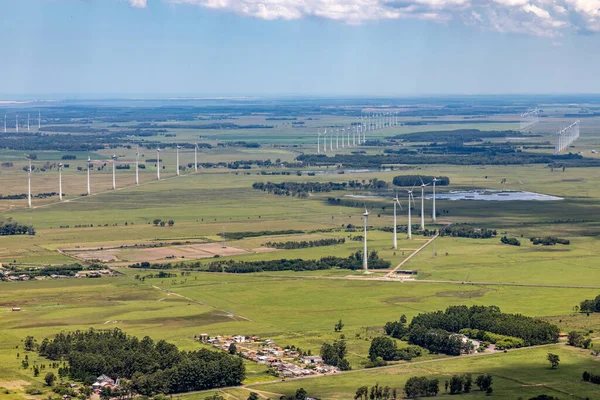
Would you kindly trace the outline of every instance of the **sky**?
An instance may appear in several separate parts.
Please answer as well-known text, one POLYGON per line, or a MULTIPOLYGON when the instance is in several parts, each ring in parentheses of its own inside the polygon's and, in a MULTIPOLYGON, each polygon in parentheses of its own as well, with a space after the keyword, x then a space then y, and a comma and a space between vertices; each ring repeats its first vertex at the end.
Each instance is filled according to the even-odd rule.
POLYGON ((0 0, 2 35, 0 42, 0 99, 80 97, 142 97, 147 98, 221 96, 387 96, 447 94, 600 93, 600 0, 0 0))

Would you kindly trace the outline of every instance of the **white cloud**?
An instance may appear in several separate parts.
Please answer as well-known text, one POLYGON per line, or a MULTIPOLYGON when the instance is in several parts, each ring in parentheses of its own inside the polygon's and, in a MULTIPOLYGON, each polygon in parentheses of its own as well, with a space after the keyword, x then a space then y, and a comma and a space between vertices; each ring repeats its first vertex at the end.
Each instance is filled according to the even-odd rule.
POLYGON ((138 8, 145 8, 147 5, 147 0, 128 0, 131 7, 138 8))
MULTIPOLYGON (((378 20, 390 20, 412 18, 440 21, 456 20, 483 29, 547 37, 559 37, 569 30, 575 31, 600 32, 600 0, 162 0, 169 3, 195 5, 205 8, 232 12, 251 17, 268 20, 292 20, 307 17, 314 17, 334 20, 350 24, 358 24, 378 20)), ((132 7, 146 7, 146 0, 128 0, 132 7)))

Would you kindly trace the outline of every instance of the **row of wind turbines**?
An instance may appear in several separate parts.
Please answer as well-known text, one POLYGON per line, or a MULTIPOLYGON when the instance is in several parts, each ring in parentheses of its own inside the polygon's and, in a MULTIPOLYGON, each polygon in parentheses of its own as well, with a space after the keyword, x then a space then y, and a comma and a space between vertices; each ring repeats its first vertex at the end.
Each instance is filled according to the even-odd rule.
MULTIPOLYGON (((430 183, 425 184, 421 178, 421 207, 420 226, 421 230, 425 230, 425 210, 424 206, 425 188, 426 187, 432 184, 433 192, 432 222, 436 222, 436 203, 435 190, 438 180, 435 176, 430 183)), ((368 271, 367 232, 369 212, 365 206, 365 211, 363 215, 364 228, 363 233, 363 268, 366 274, 368 271)), ((407 238, 412 240, 412 226, 411 201, 414 206, 415 203, 413 194, 415 187, 414 184, 411 189, 406 189, 408 196, 408 205, 407 238)), ((394 207, 393 222, 393 249, 397 251, 397 207, 403 210, 402 206, 398 197, 398 193, 396 192, 393 202, 394 207)))
MULTIPOLYGON (((27 196, 28 206, 30 209, 32 206, 31 175, 33 170, 31 160, 29 157, 28 176, 28 192, 27 196)), ((91 178, 92 160, 88 155, 87 164, 87 177, 86 194, 91 196, 91 178)), ((58 175, 59 201, 63 201, 62 178, 63 164, 62 162, 58 164, 58 175)), ((116 162, 118 157, 113 153, 112 160, 112 190, 116 190, 116 162)), ((139 185, 139 148, 136 149, 135 168, 135 185, 139 185)), ((161 148, 156 148, 157 160, 157 180, 161 180, 160 171, 160 156, 161 148)), ((180 156, 180 146, 176 146, 176 176, 180 176, 179 164, 180 156)), ((194 172, 198 172, 198 158, 197 154, 198 148, 198 144, 195 144, 194 149, 194 172)))
MULTIPOLYGON (((15 130, 18 134, 19 130, 19 116, 20 115, 16 114, 15 119, 15 130)), ((4 118, 4 133, 7 133, 7 116, 5 113, 4 118)), ((41 127, 41 111, 38 111, 38 131, 41 127)), ((27 117, 27 131, 30 131, 30 115, 28 112, 27 117)))
POLYGON ((329 133, 326 128, 322 134, 318 128, 317 135, 317 154, 325 153, 334 151, 334 140, 335 142, 335 151, 346 147, 351 148, 366 143, 366 133, 392 126, 398 126, 398 121, 397 112, 382 112, 363 115, 350 127, 341 129, 341 142, 340 139, 340 128, 330 129, 329 133), (321 136, 323 136, 322 145, 321 144, 321 136), (329 137, 329 147, 327 139, 329 137))

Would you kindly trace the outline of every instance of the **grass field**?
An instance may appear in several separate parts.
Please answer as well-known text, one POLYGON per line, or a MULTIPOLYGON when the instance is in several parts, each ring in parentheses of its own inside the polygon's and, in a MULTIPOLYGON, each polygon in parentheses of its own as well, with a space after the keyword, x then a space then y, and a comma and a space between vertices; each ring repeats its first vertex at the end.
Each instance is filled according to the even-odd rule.
MULTIPOLYGON (((0 264, 38 265, 82 262, 72 256, 88 251, 80 247, 96 247, 97 251, 118 255, 113 265, 123 274, 113 278, 48 280, 0 284, 0 385, 11 393, 0 392, 0 399, 41 398, 25 395, 26 387, 42 386, 42 379, 21 367, 23 338, 31 334, 39 341, 63 330, 120 328, 133 335, 164 339, 188 351, 200 347, 193 335, 256 335, 317 353, 324 342, 340 338, 332 326, 342 318, 349 351, 348 358, 355 372, 298 381, 274 382, 264 366, 247 362, 246 387, 224 390, 227 399, 246 399, 250 390, 257 390, 266 398, 292 394, 302 386, 313 396, 325 399, 351 399, 357 386, 379 383, 400 389, 411 375, 437 376, 443 383, 454 373, 494 374, 494 398, 513 399, 545 393, 564 398, 598 398, 595 386, 580 381, 583 370, 597 370, 599 361, 588 352, 561 344, 474 357, 450 358, 427 354, 411 362, 374 370, 364 370, 371 338, 380 335, 385 322, 455 305, 498 305, 503 311, 544 318, 560 326, 563 332, 576 329, 598 332, 600 316, 574 314, 573 306, 600 293, 600 283, 598 243, 600 228, 600 176, 595 168, 570 168, 552 171, 544 165, 494 166, 419 165, 406 170, 295 175, 261 175, 260 170, 186 169, 176 178, 174 149, 161 151, 161 181, 156 181, 156 166, 149 162, 140 173, 141 185, 134 186, 134 169, 117 171, 117 191, 111 191, 111 154, 118 154, 120 164, 134 164, 135 148, 102 149, 91 154, 96 167, 92 174, 92 196, 80 196, 85 192, 87 152, 67 152, 77 156, 63 172, 63 187, 67 200, 59 204, 57 197, 33 200, 34 208, 26 209, 26 200, 0 200, 1 215, 36 227, 35 237, 0 236, 0 264), (392 226, 392 197, 397 189, 404 209, 398 216, 398 224, 406 224, 406 188, 393 188, 377 192, 385 198, 357 199, 353 207, 327 205, 327 197, 342 197, 352 191, 313 194, 306 199, 273 195, 252 189, 253 182, 319 182, 379 179, 391 182, 394 176, 406 174, 449 176, 452 185, 438 188, 438 194, 449 190, 498 189, 531 191, 564 198, 549 202, 437 201, 437 208, 441 213, 436 226, 426 217, 427 227, 435 229, 444 224, 469 223, 476 227, 498 229, 499 237, 490 239, 439 238, 402 267, 418 270, 417 282, 362 280, 362 271, 332 270, 309 272, 286 271, 254 274, 229 274, 198 272, 166 279, 133 279, 154 272, 123 267, 147 256, 160 261, 187 261, 203 256, 202 246, 220 247, 221 235, 230 232, 301 230, 303 234, 265 236, 226 241, 226 246, 244 251, 239 254, 223 254, 218 258, 251 261, 334 256, 345 257, 362 248, 362 243, 348 239, 362 232, 345 232, 346 224, 362 227, 363 206, 370 208, 370 227, 392 226), (341 245, 269 252, 256 251, 270 241, 295 241, 345 237, 341 245), (534 247, 528 237, 551 235, 569 238, 570 246, 534 247), (551 370, 544 356, 551 351, 561 356, 559 369, 551 370), (504 234, 521 239, 521 247, 503 245, 498 238, 504 234), (166 243, 165 247, 137 250, 134 244, 166 243), (155 218, 176 221, 173 227, 153 226, 155 218), (171 242, 193 242, 187 252, 171 242), (180 258, 165 259, 173 253, 180 258)), ((332 115, 321 119, 302 119, 306 128, 292 128, 288 122, 266 120, 260 116, 248 116, 226 122, 245 124, 274 123, 275 129, 199 130, 185 128, 168 130, 176 137, 151 137, 166 144, 244 140, 263 144, 262 148, 222 147, 199 151, 199 162, 276 159, 291 161, 301 152, 315 152, 316 128, 342 129, 356 119, 332 115)), ((474 129, 517 129, 513 115, 464 122, 461 116, 438 119, 405 118, 401 122, 424 122, 428 125, 407 125, 375 131, 372 138, 433 130, 474 129)), ((392 249, 392 233, 370 229, 368 246, 395 267, 427 240, 417 235, 411 242, 401 233, 397 251, 392 249)), ((24 152, 1 150, 0 159, 14 164, 0 169, 3 196, 27 192, 24 152)), ((38 151, 35 167, 47 167, 45 172, 36 169, 32 177, 33 194, 57 191, 58 179, 55 165, 66 152, 38 151)), ((595 128, 599 121, 589 119, 572 151, 589 151, 600 144, 595 128)), ((541 144, 567 121, 554 116, 531 128, 541 144)), ((193 162, 193 151, 182 149, 180 165, 193 162)), ((141 161, 156 157, 154 149, 141 149, 141 161)), ((185 394, 184 400, 203 400, 209 393, 185 394)), ((412 222, 417 224, 420 201, 417 195, 412 222)), ((383 151, 379 147, 361 148, 372 155, 383 151)), ((431 214, 431 201, 425 201, 425 215, 431 214)), ((483 393, 475 392, 463 397, 483 398, 483 393)), ((27 354, 31 362, 40 362, 33 353, 27 354)), ((573 110, 548 107, 558 113, 573 110)), ((288 170, 270 167, 267 172, 288 170)))

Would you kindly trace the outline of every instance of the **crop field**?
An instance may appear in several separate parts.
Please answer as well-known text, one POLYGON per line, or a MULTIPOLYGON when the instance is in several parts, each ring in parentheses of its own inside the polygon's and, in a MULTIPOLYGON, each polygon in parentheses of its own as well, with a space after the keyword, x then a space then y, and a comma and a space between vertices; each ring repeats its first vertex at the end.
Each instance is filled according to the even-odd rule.
MULTIPOLYGON (((95 142, 96 135, 106 142, 90 151, 45 149, 17 150, 8 145, 0 153, 0 216, 35 228, 35 235, 0 235, 0 272, 20 268, 26 271, 76 264, 112 269, 116 276, 88 279, 39 277, 28 281, 0 282, 0 389, 0 400, 43 399, 52 394, 39 377, 21 366, 25 354, 31 363, 48 363, 35 353, 23 350, 23 338, 34 335, 38 343, 62 331, 119 328, 131 335, 167 341, 186 351, 210 346, 194 341, 196 334, 257 336, 318 354, 322 345, 344 337, 352 370, 331 375, 283 380, 270 374, 266 365, 245 361, 247 373, 243 386, 217 391, 227 399, 246 399, 252 390, 265 399, 293 395, 301 386, 313 397, 324 399, 352 399, 358 386, 379 384, 401 389, 411 376, 435 377, 441 381, 439 397, 447 397, 442 384, 456 373, 493 374, 495 399, 529 398, 543 393, 563 399, 598 398, 596 385, 581 381, 583 371, 597 371, 600 359, 587 350, 566 345, 564 338, 557 344, 453 357, 425 352, 410 362, 400 361, 381 368, 368 368, 370 340, 384 334, 384 323, 456 305, 496 305, 504 312, 540 318, 557 325, 564 334, 572 330, 584 331, 593 341, 595 351, 599 345, 600 314, 578 313, 575 306, 600 294, 600 178, 598 162, 600 117, 582 118, 581 138, 568 150, 581 156, 534 163, 502 162, 503 154, 552 157, 553 134, 572 120, 562 115, 576 113, 573 105, 547 104, 541 122, 527 130, 536 136, 502 136, 446 145, 460 157, 475 148, 481 163, 453 163, 383 162, 377 168, 351 159, 333 163, 330 153, 300 164, 303 155, 316 154, 316 130, 334 132, 357 122, 359 108, 335 106, 319 114, 303 109, 278 115, 260 111, 204 115, 201 111, 181 121, 168 116, 146 124, 148 111, 119 124, 103 120, 54 124, 50 134, 95 142), (432 231, 446 227, 496 230, 491 239, 441 236, 422 248, 430 238, 414 228, 412 241, 406 237, 407 207, 411 207, 413 225, 420 224, 421 184, 415 177, 414 204, 408 205, 407 186, 394 186, 392 180, 400 175, 449 177, 450 185, 435 187, 438 195, 474 191, 531 192, 558 198, 551 201, 436 200, 437 222, 432 222, 432 198, 424 199, 425 228, 432 231), (337 268, 309 271, 278 270, 252 273, 207 272, 210 264, 347 257, 363 250, 363 213, 368 210, 368 249, 391 264, 391 269, 364 271, 337 268), (347 184, 343 190, 269 193, 252 187, 255 182, 302 185, 347 184), (22 154, 35 154, 32 178, 33 207, 29 210, 26 198, 12 198, 27 192, 27 161, 22 154), (534 245, 529 238, 551 235, 569 240, 569 245, 534 245), (392 248, 393 198, 399 196, 397 249, 392 248), (85 196, 88 154, 92 160, 92 195, 85 196), (58 199, 58 162, 65 164, 62 174, 64 201, 58 199), (551 370, 545 356, 550 352, 560 355, 560 367, 551 370), (198 148, 198 163, 207 163, 194 172, 194 142, 211 146, 198 148), (135 161, 138 144, 140 156, 140 184, 135 186, 135 161), (112 154, 117 155, 116 190, 112 190, 112 154), (176 175, 175 144, 185 145, 180 151, 180 176, 176 175), (510 246, 499 241, 502 236, 519 239, 521 246, 510 246), (161 180, 157 180, 156 147, 160 145, 161 180), (417 271, 409 276, 387 272, 393 269, 417 271), (295 249, 273 248, 288 242, 299 244, 295 249), (121 129, 129 132, 127 137, 113 138, 121 129), (343 320, 343 331, 334 332, 337 321, 343 320), (27 393, 32 387, 41 390, 40 396, 27 393), (142 269, 131 264, 147 262, 142 269)), ((440 104, 429 105, 433 116, 422 115, 423 104, 414 104, 414 115, 399 116, 400 125, 370 132, 368 145, 335 150, 335 154, 366 160, 377 156, 446 157, 439 144, 388 139, 416 133, 453 131, 458 136, 471 129, 492 132, 519 129, 519 114, 472 114, 439 116, 440 104)), ((203 400, 215 391, 182 394, 181 400, 203 400)), ((476 390, 453 398, 485 398, 485 394, 476 390)), ((409 345, 405 340, 393 339, 400 349, 409 345)))

